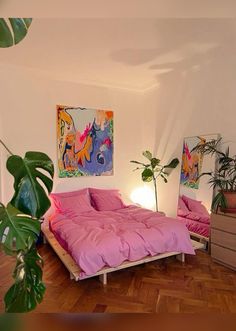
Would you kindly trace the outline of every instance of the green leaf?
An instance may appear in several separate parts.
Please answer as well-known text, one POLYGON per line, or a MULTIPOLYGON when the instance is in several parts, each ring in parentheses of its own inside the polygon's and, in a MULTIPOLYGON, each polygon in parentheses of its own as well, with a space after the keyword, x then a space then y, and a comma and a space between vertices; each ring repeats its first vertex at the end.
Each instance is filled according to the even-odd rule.
POLYGON ((178 158, 174 158, 170 163, 164 166, 164 168, 174 169, 175 168, 178 166, 179 162, 178 158))
POLYGON ((6 19, 0 18, 0 47, 2 48, 9 47, 13 45, 13 37, 9 28, 5 20, 6 19))
POLYGON ((146 168, 142 173, 142 179, 144 182, 148 182, 152 181, 153 177, 153 171, 150 169, 146 168))
POLYGON ((135 161, 133 160, 129 162, 137 164, 144 166, 147 166, 143 163, 138 161, 135 161))
POLYGON ((217 139, 213 139, 205 143, 201 143, 195 146, 191 151, 191 153, 194 152, 198 152, 205 155, 209 155, 213 156, 214 154, 218 156, 216 157, 220 157, 222 156, 223 158, 226 157, 226 154, 220 151, 220 147, 219 149, 222 139, 221 137, 217 139))
POLYGON ((213 212, 217 213, 219 207, 226 208, 227 206, 226 204, 226 200, 224 195, 222 191, 221 191, 213 198, 211 208, 213 212))
POLYGON ((25 253, 20 252, 17 257, 17 262, 16 267, 14 273, 15 284, 10 288, 6 294, 4 299, 6 312, 11 313, 20 313, 27 312, 31 311, 36 308, 37 304, 42 302, 43 296, 45 291, 45 287, 42 281, 42 269, 43 261, 39 254, 38 254, 35 246, 32 246, 30 250, 25 253))
POLYGON ((15 251, 23 249, 26 249, 30 242, 36 240, 40 232, 40 223, 38 220, 34 220, 27 215, 23 215, 21 211, 18 210, 10 204, 7 205, 7 207, 0 203, 0 241, 6 249, 6 254, 8 250, 10 251, 15 251))
POLYGON ((23 19, 17 18, 9 18, 9 20, 11 24, 14 36, 14 43, 17 44, 26 36, 27 32, 27 28, 25 23, 23 19))
POLYGON ((225 153, 226 157, 229 157, 229 145, 226 149, 225 153))
POLYGON ((166 177, 162 174, 159 175, 163 178, 163 179, 166 184, 168 181, 166 177))
POLYGON ((151 165, 153 169, 160 163, 160 160, 156 158, 152 158, 151 161, 151 165))
POLYGON ((9 18, 9 20, 12 30, 9 27, 8 22, 5 18, 0 18, 0 47, 3 48, 12 46, 19 43, 20 41, 24 39, 26 35, 31 24, 32 20, 31 18, 9 18))
POLYGON ((32 22, 32 18, 23 18, 23 20, 27 28, 29 28, 32 22))
POLYGON ((8 158, 7 164, 7 168, 9 172, 13 175, 15 179, 14 184, 15 193, 11 201, 11 204, 21 211, 26 214, 32 215, 34 217, 39 218, 43 216, 50 206, 50 201, 44 188, 38 180, 42 181, 47 189, 48 193, 52 192, 53 183, 52 179, 54 174, 54 169, 53 164, 49 157, 46 154, 38 152, 26 152, 24 159, 19 156, 14 155, 8 158), (48 173, 50 177, 39 171, 41 169, 48 173))
POLYGON ((213 176, 213 173, 211 172, 203 172, 205 173, 201 173, 197 178, 198 181, 201 177, 208 175, 206 176, 213 176))
POLYGON ((144 157, 146 157, 150 162, 152 158, 152 153, 149 151, 147 150, 142 153, 144 157))

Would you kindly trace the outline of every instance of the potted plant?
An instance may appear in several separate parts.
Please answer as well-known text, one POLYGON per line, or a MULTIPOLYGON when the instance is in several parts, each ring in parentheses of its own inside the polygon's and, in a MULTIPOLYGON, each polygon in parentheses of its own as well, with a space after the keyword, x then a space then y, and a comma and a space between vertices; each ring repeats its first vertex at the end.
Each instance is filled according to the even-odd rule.
POLYGON ((16 266, 13 275, 14 283, 7 292, 4 299, 6 312, 27 312, 33 310, 42 301, 45 289, 42 279, 42 271, 43 261, 37 251, 36 243, 40 232, 40 219, 46 212, 50 206, 50 201, 47 195, 51 192, 53 185, 54 167, 52 162, 46 154, 39 152, 27 152, 24 158, 13 154, 0 139, 0 144, 2 144, 10 155, 7 160, 6 168, 14 178, 14 194, 11 200, 5 205, 0 202, 0 248, 8 255, 15 257, 16 261, 16 266))
POLYGON ((216 156, 216 163, 217 165, 215 171, 208 172, 200 174, 199 178, 203 176, 210 176, 209 182, 210 186, 214 189, 216 193, 212 201, 212 206, 211 208, 213 212, 217 213, 218 209, 224 212, 230 212, 236 213, 236 155, 230 156, 230 151, 228 146, 225 150, 225 152, 221 151, 220 145, 221 145, 222 138, 211 140, 201 145, 195 147, 194 150, 198 151, 204 155, 216 156))
MULTIPOLYGON (((13 154, 0 139, 0 142, 10 155, 7 160, 7 169, 14 178, 14 194, 11 200, 6 206, 0 202, 0 248, 8 255, 15 257, 16 261, 16 266, 13 274, 14 282, 6 294, 4 299, 6 312, 27 312, 36 308, 37 304, 41 302, 45 291, 45 287, 42 280, 42 271, 43 261, 38 253, 36 245, 37 239, 40 233, 40 219, 50 207, 50 202, 48 195, 52 189, 53 183, 54 167, 52 162, 46 154, 39 152, 27 152, 24 158, 13 154)), ((0 48, 4 48, 14 46, 24 39, 27 34, 32 21, 32 18, 10 18, 8 19, 0 18, 0 48)))
POLYGON ((158 178, 161 177, 164 181, 166 183, 168 182, 167 178, 172 170, 178 166, 179 162, 180 161, 176 158, 172 159, 170 163, 166 165, 161 165, 160 163, 160 159, 153 157, 152 153, 150 151, 146 151, 141 154, 146 158, 147 158, 149 162, 145 163, 137 161, 132 160, 131 163, 134 163, 139 165, 139 167, 135 168, 134 171, 137 170, 142 170, 142 174, 141 174, 143 182, 153 182, 155 193, 155 201, 156 211, 158 211, 157 189, 157 185, 156 183, 158 178))
MULTIPOLYGON (((0 201, 0 248, 8 255, 15 257, 16 261, 16 266, 13 275, 14 283, 7 292, 4 299, 6 312, 27 312, 33 310, 42 301, 45 289, 42 279, 42 269, 43 261, 37 250, 36 243, 38 237, 40 233, 40 219, 50 207, 50 201, 47 194, 52 191, 54 170, 53 163, 46 154, 38 152, 27 152, 24 158, 13 154, 1 139, 0 142, 10 155, 7 160, 7 169, 14 178, 14 194, 10 202, 5 207, 0 201)), ((14 46, 23 40, 27 34, 33 18, 0 18, 0 48, 4 48, 14 46)))

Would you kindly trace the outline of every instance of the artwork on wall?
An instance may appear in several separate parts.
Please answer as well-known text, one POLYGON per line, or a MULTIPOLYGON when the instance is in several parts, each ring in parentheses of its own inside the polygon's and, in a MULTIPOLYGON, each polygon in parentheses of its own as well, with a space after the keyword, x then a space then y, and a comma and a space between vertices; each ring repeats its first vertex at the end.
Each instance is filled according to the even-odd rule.
POLYGON ((181 172, 181 176, 180 183, 185 186, 190 188, 197 189, 199 188, 199 177, 201 173, 202 166, 203 160, 203 156, 200 152, 193 151, 193 148, 197 146, 198 145, 203 144, 206 142, 206 138, 203 136, 197 136, 193 137, 189 137, 184 139, 183 148, 182 161, 181 172))
MULTIPOLYGON (((189 137, 185 137, 183 141, 183 149, 181 171, 179 190, 179 202, 178 207, 177 214, 183 221, 183 218, 188 218, 186 211, 183 207, 182 202, 187 201, 187 199, 190 199, 196 203, 201 203, 209 212, 211 209, 212 200, 213 194, 213 187, 209 187, 209 176, 203 176, 199 178, 200 175, 204 173, 210 173, 215 171, 216 163, 216 159, 214 155, 208 154, 202 154, 193 150, 196 146, 204 144, 204 143, 219 139, 220 135, 221 134, 215 133, 211 134, 189 137)), ((189 220, 193 216, 191 213, 189 220)), ((192 219, 191 222, 196 220, 197 219, 192 219)), ((187 207, 191 209, 188 205, 187 207)))
POLYGON ((57 108, 57 141, 58 157, 59 177, 63 178, 68 177, 92 176, 113 175, 113 111, 107 110, 90 109, 77 107, 68 107, 59 105, 57 108))

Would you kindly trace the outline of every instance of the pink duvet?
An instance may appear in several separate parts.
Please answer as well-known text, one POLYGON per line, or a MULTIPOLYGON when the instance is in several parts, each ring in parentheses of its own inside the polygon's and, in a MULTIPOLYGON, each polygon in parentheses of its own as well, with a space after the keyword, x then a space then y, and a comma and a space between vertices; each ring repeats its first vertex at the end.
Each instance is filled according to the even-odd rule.
POLYGON ((133 261, 141 259, 149 255, 153 256, 160 253, 169 252, 177 252, 195 255, 186 226, 177 220, 152 211, 134 206, 129 206, 115 211, 93 211, 81 213, 71 213, 66 215, 58 213, 54 215, 50 222, 50 228, 58 240, 70 254, 83 271, 80 276, 81 278, 95 274, 97 272, 105 266, 116 267, 126 260, 133 261))
POLYGON ((189 211, 184 210, 179 208, 178 211, 178 219, 184 223, 188 229, 190 231, 197 234, 204 236, 208 238, 209 237, 210 227, 210 215, 204 215, 200 213, 189 211))
POLYGON ((197 221, 187 218, 182 217, 178 217, 179 220, 185 224, 188 229, 188 230, 192 232, 208 238, 209 238, 210 227, 209 224, 197 221))
POLYGON ((180 209, 178 209, 178 216, 182 218, 186 218, 191 220, 196 221, 210 225, 210 215, 204 215, 200 213, 189 211, 184 211, 180 209))

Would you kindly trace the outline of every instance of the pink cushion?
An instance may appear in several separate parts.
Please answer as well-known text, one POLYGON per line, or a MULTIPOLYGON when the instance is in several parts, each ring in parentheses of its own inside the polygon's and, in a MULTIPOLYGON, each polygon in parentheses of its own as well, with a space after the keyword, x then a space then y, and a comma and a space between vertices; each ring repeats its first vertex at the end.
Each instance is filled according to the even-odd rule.
POLYGON ((180 197, 179 196, 178 205, 178 209, 184 212, 189 212, 189 210, 183 199, 180 197))
POLYGON ((99 211, 110 211, 120 209, 126 207, 122 200, 120 195, 119 190, 113 189, 101 189, 89 188, 89 190, 92 201, 93 206, 99 211))
POLYGON ((190 211, 195 212, 201 214, 205 216, 209 216, 209 214, 206 208, 202 203, 201 201, 195 200, 188 197, 184 195, 183 194, 182 198, 185 203, 190 211))
POLYGON ((93 211, 94 209, 91 204, 90 199, 89 193, 88 189, 83 189, 81 190, 72 192, 56 193, 51 193, 50 196, 52 199, 54 203, 56 210, 62 213, 75 212, 79 213, 80 212, 84 212, 93 211))
POLYGON ((178 207, 177 215, 181 217, 187 217, 190 212, 189 210, 187 211, 183 210, 179 208, 178 207))

